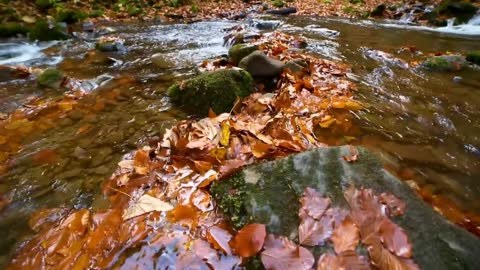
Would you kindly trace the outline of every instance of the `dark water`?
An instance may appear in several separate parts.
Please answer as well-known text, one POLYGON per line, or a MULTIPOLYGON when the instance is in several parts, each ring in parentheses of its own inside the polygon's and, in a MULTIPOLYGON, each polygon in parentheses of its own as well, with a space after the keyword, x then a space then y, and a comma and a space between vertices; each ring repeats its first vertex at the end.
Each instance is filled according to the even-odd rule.
MULTIPOLYGON (((94 40, 82 39, 53 44, 0 43, 0 64, 20 63, 41 68, 56 66, 71 77, 103 84, 79 99, 77 104, 61 116, 45 120, 40 117, 38 121, 48 121, 52 127, 42 132, 34 132, 22 139, 19 153, 11 157, 8 171, 0 177, 0 193, 10 193, 14 201, 0 212, 0 268, 7 263, 10 255, 15 246, 31 235, 27 223, 28 217, 34 210, 44 207, 103 208, 106 204, 99 192, 101 182, 112 174, 123 155, 161 136, 163 131, 185 115, 170 105, 163 92, 174 81, 194 74, 196 65, 205 59, 226 53, 228 48, 223 47, 223 29, 237 24, 224 21, 199 23, 187 25, 112 25, 114 32, 107 34, 125 39, 126 53, 85 55, 94 47, 94 40)), ((428 186, 437 194, 443 194, 465 211, 480 214, 480 186, 477 182, 480 178, 480 70, 471 69, 456 73, 432 73, 404 64, 422 58, 422 54, 447 51, 462 52, 473 49, 479 49, 480 37, 459 36, 409 29, 383 27, 375 24, 364 24, 335 20, 304 18, 288 18, 279 29, 288 33, 304 35, 309 43, 307 50, 327 59, 349 63, 352 68, 351 78, 360 85, 356 96, 370 106, 356 115, 355 123, 360 131, 354 135, 357 142, 381 150, 386 161, 396 168, 407 168, 415 173, 411 180, 420 186, 428 186), (416 47, 417 53, 399 52, 406 45, 416 47), (455 75, 463 78, 459 83, 452 81, 455 75)), ((61 97, 63 93, 39 89, 31 78, 0 83, 0 113, 9 114, 33 98, 44 100, 61 97)), ((0 144, 0 153, 7 151, 6 144, 0 144)), ((1 129, 0 136, 8 131, 1 129)))

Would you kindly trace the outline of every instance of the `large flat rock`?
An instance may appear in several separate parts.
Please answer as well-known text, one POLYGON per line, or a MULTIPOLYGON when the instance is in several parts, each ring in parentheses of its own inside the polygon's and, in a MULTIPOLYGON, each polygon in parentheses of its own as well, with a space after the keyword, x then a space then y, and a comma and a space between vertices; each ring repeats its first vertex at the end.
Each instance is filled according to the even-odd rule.
POLYGON ((407 207, 404 215, 391 219, 406 231, 413 245, 414 259, 422 269, 480 269, 480 239, 467 231, 452 224, 436 212, 416 195, 410 188, 385 170, 376 155, 363 148, 358 148, 360 155, 356 162, 348 163, 342 157, 350 154, 349 147, 326 147, 295 155, 283 159, 251 166, 229 179, 216 183, 212 188, 212 192, 227 216, 231 218, 233 224, 237 226, 255 222, 267 224, 268 233, 283 234, 297 241, 299 199, 305 187, 312 187, 332 199, 334 205, 341 207, 348 207, 342 194, 351 183, 358 187, 372 188, 376 193, 389 192, 407 203, 407 207))

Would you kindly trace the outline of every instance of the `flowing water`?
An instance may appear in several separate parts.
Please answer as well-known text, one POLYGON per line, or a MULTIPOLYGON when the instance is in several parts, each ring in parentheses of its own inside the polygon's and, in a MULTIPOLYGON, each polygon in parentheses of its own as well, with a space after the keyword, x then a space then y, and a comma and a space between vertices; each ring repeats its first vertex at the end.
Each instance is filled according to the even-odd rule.
MULTIPOLYGON (((10 194, 13 200, 0 213, 0 269, 7 263, 14 247, 31 235, 27 222, 30 214, 37 209, 47 207, 101 208, 107 206, 99 191, 102 181, 111 175, 123 155, 162 136, 164 130, 180 119, 188 117, 170 104, 164 93, 166 89, 173 81, 192 76, 195 72, 195 65, 206 59, 226 53, 228 49, 223 46, 224 29, 234 26, 236 22, 219 21, 190 24, 135 24, 109 25, 114 31, 107 35, 120 37, 125 40, 126 52, 103 54, 87 54, 94 46, 94 41, 88 37, 69 41, 40 44, 6 41, 0 44, 0 65, 22 64, 42 68, 56 66, 70 76, 90 82, 89 92, 78 100, 77 104, 61 115, 39 117, 40 121, 52 123, 52 127, 42 132, 34 130, 17 142, 19 151, 7 162, 8 170, 0 176, 0 194, 10 194)), ((309 52, 328 59, 348 63, 352 68, 351 79, 358 83, 357 97, 370 106, 356 115, 355 124, 357 128, 353 134, 343 134, 355 136, 356 142, 380 150, 387 163, 405 179, 423 188, 427 187, 432 194, 442 194, 466 212, 480 215, 480 186, 477 182, 480 178, 480 71, 478 67, 455 73, 435 73, 416 68, 412 64, 426 54, 445 51, 462 52, 479 48, 480 36, 445 33, 381 22, 292 17, 287 19, 269 18, 280 21, 279 30, 294 34, 301 34, 307 38, 309 52)), ((38 88, 32 78, 0 82, 0 113, 8 114, 33 99, 50 100, 60 97, 64 94, 38 88)), ((5 141, 0 147, 0 152, 9 150, 5 141)), ((336 144, 345 143, 344 138, 337 138, 336 144)), ((0 130, 1 135, 7 130, 0 130)))

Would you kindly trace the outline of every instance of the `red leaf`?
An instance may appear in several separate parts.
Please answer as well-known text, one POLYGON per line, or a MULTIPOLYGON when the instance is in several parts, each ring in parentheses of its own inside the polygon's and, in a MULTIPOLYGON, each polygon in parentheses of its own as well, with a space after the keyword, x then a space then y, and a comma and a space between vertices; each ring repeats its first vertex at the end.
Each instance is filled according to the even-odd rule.
POLYGON ((404 202, 393 195, 392 194, 382 193, 379 197, 379 201, 384 204, 388 206, 389 212, 395 216, 398 216, 404 214, 406 206, 405 202, 404 202))
POLYGON ((243 227, 238 233, 235 237, 233 241, 232 246, 237 254, 245 258, 252 257, 260 251, 263 246, 265 240, 266 234, 266 228, 264 224, 250 224, 243 227))
POLYGON ((420 269, 413 260, 399 257, 396 256, 382 246, 380 242, 378 242, 372 246, 369 246, 368 249, 369 255, 373 265, 374 265, 379 269, 384 269, 405 270, 418 270, 420 269))
POLYGON ((308 216, 304 219, 302 221, 299 227, 299 241, 301 245, 315 246, 321 244, 327 240, 332 234, 333 228, 333 217, 330 215, 324 215, 320 220, 316 220, 308 216))
POLYGON ((359 230, 351 217, 347 216, 343 221, 334 231, 331 239, 334 245, 335 253, 339 254, 346 251, 355 250, 356 247, 359 241, 359 230))
POLYGON ((265 250, 261 254, 261 259, 265 269, 274 270, 291 270, 289 269, 301 270, 303 269, 307 270, 311 269, 315 261, 313 256, 310 251, 302 247, 296 245, 290 241, 286 238, 282 237, 274 238, 276 237, 270 235, 265 246, 265 250))

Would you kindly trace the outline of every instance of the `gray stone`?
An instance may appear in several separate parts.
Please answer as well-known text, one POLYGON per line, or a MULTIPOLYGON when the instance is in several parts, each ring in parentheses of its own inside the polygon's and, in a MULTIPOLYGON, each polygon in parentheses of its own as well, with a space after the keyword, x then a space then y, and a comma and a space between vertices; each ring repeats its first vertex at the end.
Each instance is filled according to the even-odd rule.
POLYGON ((265 13, 269 14, 280 15, 287 15, 298 12, 296 11, 298 10, 294 7, 289 7, 289 8, 271 9, 265 10, 265 13))
POLYGON ((335 207, 348 207, 343 196, 346 189, 352 183, 357 187, 372 188, 376 194, 387 192, 406 202, 405 214, 391 219, 406 231, 413 246, 414 259, 421 269, 480 269, 480 239, 467 231, 450 223, 423 201, 403 182, 385 170, 376 155, 358 146, 359 156, 357 162, 349 163, 343 160, 343 156, 349 155, 349 147, 324 147, 278 160, 251 166, 227 180, 215 182, 211 188, 211 192, 226 215, 236 227, 255 222, 267 224, 267 232, 289 236, 294 241, 297 237, 299 200, 305 187, 311 187, 317 190, 324 196, 330 197, 335 207))
POLYGON ((239 64, 239 67, 249 72, 252 76, 257 77, 274 77, 280 74, 283 69, 285 64, 281 61, 271 58, 266 55, 261 51, 255 51, 250 54, 242 59, 239 64))
POLYGON ((288 69, 295 74, 299 75, 303 73, 304 71, 304 69, 308 69, 308 64, 302 59, 295 59, 290 61, 289 61, 285 64, 284 68, 288 69))
POLYGON ((150 60, 154 66, 160 69, 168 69, 173 68, 176 66, 174 61, 173 61, 166 56, 165 54, 158 53, 151 56, 150 60))

